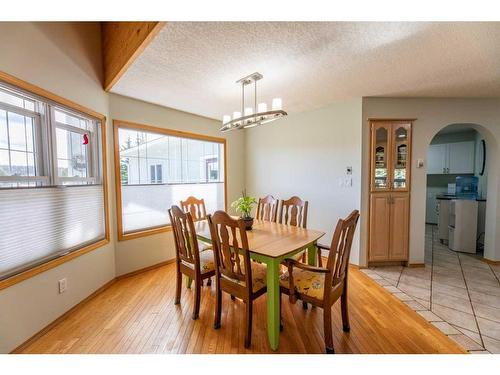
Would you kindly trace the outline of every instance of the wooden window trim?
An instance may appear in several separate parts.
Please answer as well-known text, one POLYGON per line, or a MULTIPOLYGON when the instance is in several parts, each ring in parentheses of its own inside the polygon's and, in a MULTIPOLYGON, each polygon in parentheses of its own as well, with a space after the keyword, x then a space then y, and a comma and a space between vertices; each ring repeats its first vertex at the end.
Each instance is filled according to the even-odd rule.
POLYGON ((122 241, 134 239, 157 234, 172 231, 171 225, 139 230, 128 233, 123 233, 121 186, 120 160, 119 139, 118 132, 120 128, 144 131, 158 133, 166 135, 208 141, 223 144, 224 148, 224 208, 227 212, 227 146, 225 138, 205 135, 177 130, 142 124, 121 120, 114 119, 113 122, 114 148, 114 157, 115 163, 114 167, 115 177, 115 189, 116 205, 118 241, 122 241))
POLYGON ((0 81, 15 86, 31 93, 95 118, 101 122, 101 146, 102 150, 104 206, 105 218, 105 238, 79 249, 32 268, 23 272, 0 281, 0 290, 4 289, 44 272, 99 248, 110 242, 109 218, 108 185, 107 171, 106 126, 106 118, 104 115, 57 95, 37 86, 17 78, 4 72, 0 71, 0 81))

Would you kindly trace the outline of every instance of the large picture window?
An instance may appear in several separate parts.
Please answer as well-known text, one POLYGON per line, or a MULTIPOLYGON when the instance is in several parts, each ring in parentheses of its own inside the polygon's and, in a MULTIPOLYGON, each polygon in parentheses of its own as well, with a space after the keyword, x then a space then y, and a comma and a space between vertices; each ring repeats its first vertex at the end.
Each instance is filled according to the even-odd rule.
POLYGON ((66 257, 107 242, 104 171, 102 142, 103 138, 102 128, 103 116, 98 118, 49 98, 43 97, 7 83, 0 81, 0 275, 0 286, 9 285, 14 277, 22 279, 30 272, 36 274, 35 270, 47 269, 47 263, 66 257))
POLYGON ((117 195, 119 239, 135 238, 138 234, 148 234, 167 229, 169 224, 167 209, 192 195, 205 200, 207 212, 225 208, 225 139, 186 133, 148 126, 115 121, 115 154, 120 162, 116 166, 116 175, 119 180, 117 195))

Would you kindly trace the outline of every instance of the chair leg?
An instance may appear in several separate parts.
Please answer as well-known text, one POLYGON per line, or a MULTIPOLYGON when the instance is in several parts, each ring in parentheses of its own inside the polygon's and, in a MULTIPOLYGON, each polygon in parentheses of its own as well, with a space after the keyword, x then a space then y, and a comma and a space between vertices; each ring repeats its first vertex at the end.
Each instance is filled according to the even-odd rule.
POLYGON ((176 289, 175 300, 174 304, 179 304, 180 302, 181 293, 182 281, 182 274, 179 269, 178 271, 177 269, 176 282, 176 289))
POLYGON ((347 285, 344 285, 344 290, 341 296, 341 310, 343 327, 343 331, 346 332, 350 332, 350 328, 348 310, 347 288, 347 285))
POLYGON ((208 277, 206 285, 209 286, 213 285, 212 284, 212 280, 213 279, 209 278, 208 277))
POLYGON ((235 301, 234 300, 237 298, 233 295, 231 295, 231 300, 235 301))
POLYGON ((246 320, 245 341, 245 348, 249 348, 251 344, 252 324, 252 313, 253 301, 250 299, 246 301, 246 320))
POLYGON ((221 318, 222 298, 222 293, 218 280, 216 280, 216 303, 215 314, 214 325, 214 329, 219 329, 221 326, 221 318))
POLYGON ((325 345, 327 354, 331 354, 335 353, 333 343, 332 327, 331 316, 331 307, 325 306, 323 311, 324 329, 325 345))
POLYGON ((307 310, 308 309, 308 305, 307 302, 303 301, 302 304, 304 310, 307 310))
POLYGON ((192 318, 194 320, 198 319, 199 315, 200 306, 201 294, 201 288, 202 284, 201 282, 201 278, 195 280, 194 302, 194 304, 192 318))

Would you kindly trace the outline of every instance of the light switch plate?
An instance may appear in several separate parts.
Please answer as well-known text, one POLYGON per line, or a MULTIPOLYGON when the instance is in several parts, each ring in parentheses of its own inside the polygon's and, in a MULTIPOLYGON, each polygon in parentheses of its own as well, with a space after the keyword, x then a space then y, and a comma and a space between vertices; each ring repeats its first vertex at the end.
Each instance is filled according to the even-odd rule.
POLYGON ((68 279, 64 278, 58 281, 59 289, 59 294, 60 294, 64 293, 67 289, 67 280, 68 279))
POLYGON ((417 168, 422 168, 424 165, 424 159, 417 159, 417 168))

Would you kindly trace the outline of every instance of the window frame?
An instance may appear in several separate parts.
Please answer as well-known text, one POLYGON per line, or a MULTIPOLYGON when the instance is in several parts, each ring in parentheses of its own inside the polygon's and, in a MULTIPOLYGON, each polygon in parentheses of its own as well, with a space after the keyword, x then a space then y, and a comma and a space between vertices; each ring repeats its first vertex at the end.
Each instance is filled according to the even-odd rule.
POLYGON ((172 231, 172 226, 169 224, 162 226, 150 228, 124 233, 123 228, 123 219, 121 183, 121 166, 119 136, 119 129, 127 129, 139 131, 149 132, 182 138, 192 139, 217 143, 222 144, 224 149, 223 154, 224 160, 223 164, 224 176, 223 187, 224 185, 224 208, 227 212, 227 182, 228 178, 227 167, 227 145, 226 138, 212 136, 188 132, 155 126, 114 119, 113 122, 114 148, 114 154, 115 166, 114 164, 115 180, 116 214, 117 232, 118 241, 124 241, 166 232, 172 231))
MULTIPOLYGON (((108 189, 106 139, 106 116, 42 88, 22 80, 0 70, 0 82, 24 93, 28 96, 37 97, 51 105, 65 109, 76 111, 93 118, 100 123, 100 128, 96 131, 100 132, 100 155, 96 155, 97 159, 101 155, 102 161, 102 168, 99 172, 102 177, 103 192, 104 214, 104 238, 58 257, 0 281, 0 290, 7 288, 51 269, 106 245, 110 242, 109 208, 108 189)), ((55 185, 55 181, 50 181, 50 176, 47 172, 52 168, 50 155, 43 153, 43 171, 47 180, 48 184, 54 184, 56 188, 68 188, 68 186, 60 185, 55 185)), ((40 129, 40 135, 36 143, 45 141, 48 134, 44 134, 44 129, 40 129)), ((48 116, 46 107, 42 112, 41 116, 48 116)), ((23 186, 15 189, 24 188, 23 186)), ((96 167, 101 168, 98 164, 96 167)))

